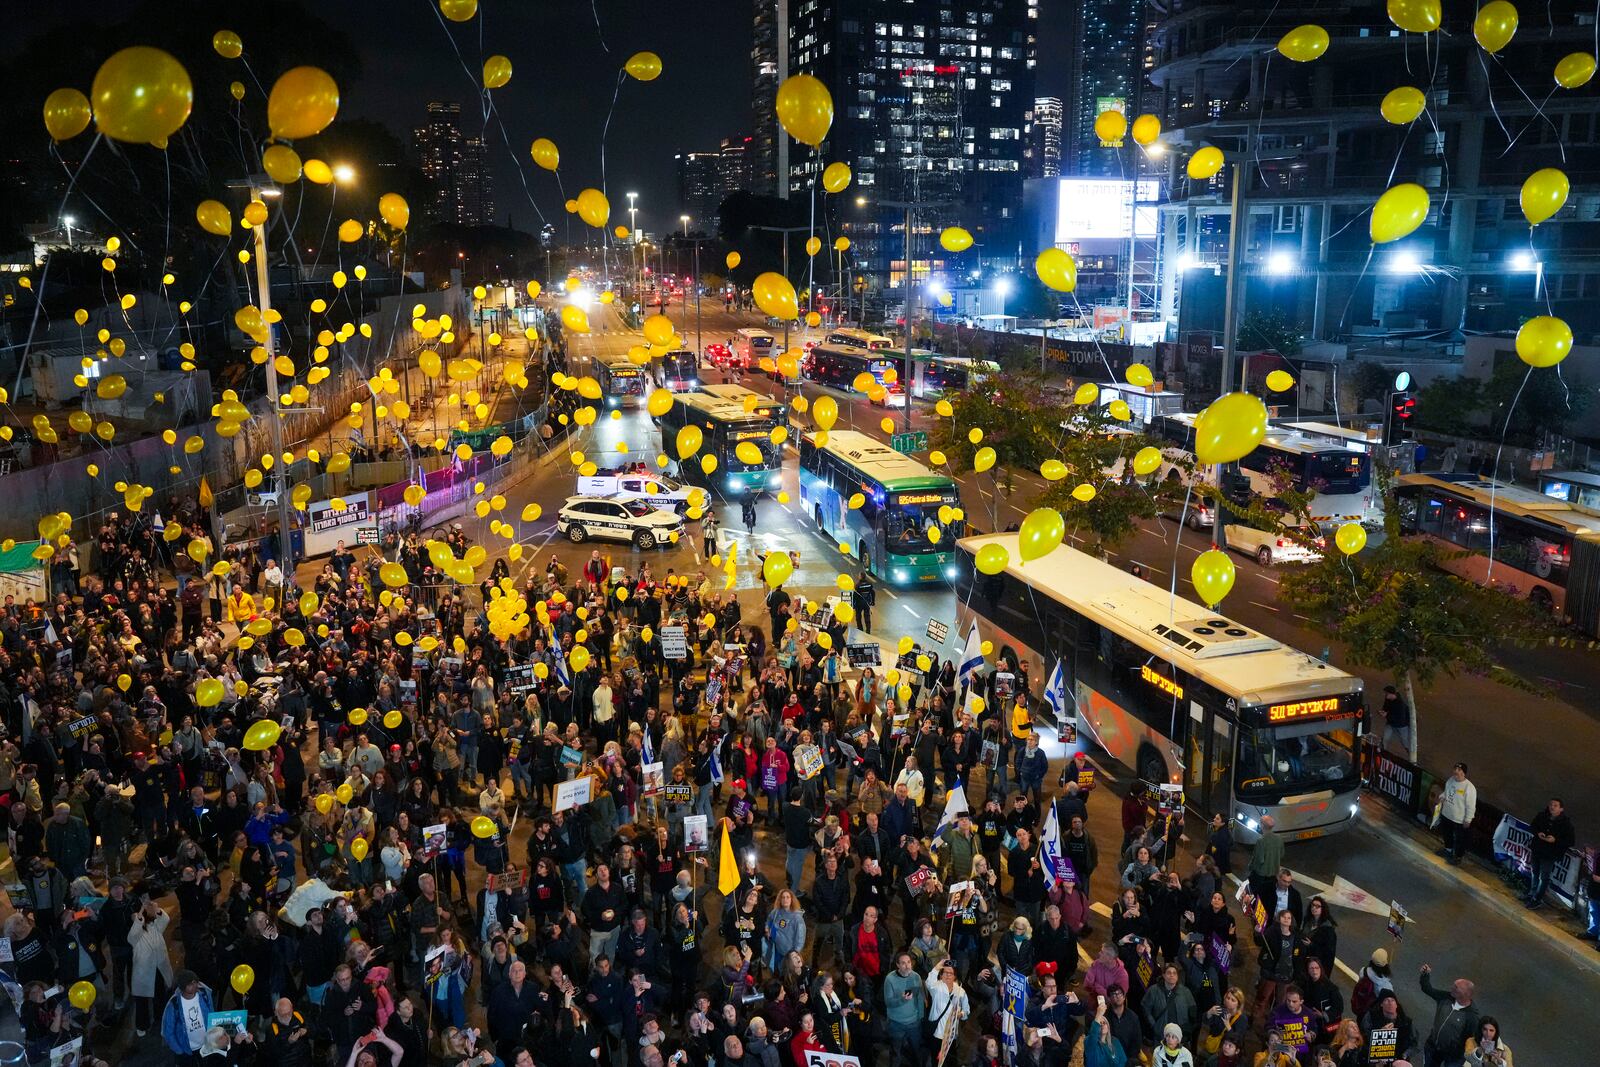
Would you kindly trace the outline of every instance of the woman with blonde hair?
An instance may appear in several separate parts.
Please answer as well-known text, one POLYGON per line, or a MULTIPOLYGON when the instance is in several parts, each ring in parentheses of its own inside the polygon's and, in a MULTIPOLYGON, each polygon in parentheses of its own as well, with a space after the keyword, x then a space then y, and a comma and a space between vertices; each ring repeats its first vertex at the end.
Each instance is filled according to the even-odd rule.
POLYGON ((803 953, 807 939, 807 928, 804 914, 793 891, 787 887, 779 891, 774 904, 767 916, 763 940, 763 961, 769 970, 776 970, 780 960, 792 953, 803 953))

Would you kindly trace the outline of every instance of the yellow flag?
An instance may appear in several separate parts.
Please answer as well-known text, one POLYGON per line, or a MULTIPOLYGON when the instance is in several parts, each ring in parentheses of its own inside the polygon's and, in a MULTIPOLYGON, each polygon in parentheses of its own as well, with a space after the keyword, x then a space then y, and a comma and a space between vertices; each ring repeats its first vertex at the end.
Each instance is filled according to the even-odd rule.
POLYGON ((740 883, 740 876, 731 839, 731 822, 724 818, 722 842, 719 863, 718 890, 725 897, 730 896, 740 883))
POLYGON ((198 500, 201 507, 208 509, 213 507, 214 497, 212 492, 204 475, 202 475, 199 483, 198 494, 198 500))

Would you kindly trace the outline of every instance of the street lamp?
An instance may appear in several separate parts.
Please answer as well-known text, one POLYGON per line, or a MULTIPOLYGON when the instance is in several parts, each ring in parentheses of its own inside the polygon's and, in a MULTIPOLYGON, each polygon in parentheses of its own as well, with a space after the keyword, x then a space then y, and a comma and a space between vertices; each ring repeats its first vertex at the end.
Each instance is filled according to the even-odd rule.
POLYGON ((691 217, 685 213, 680 216, 680 221, 682 225, 683 233, 684 238, 688 236, 688 225, 691 217))
POLYGON ((356 176, 356 170, 349 164, 345 163, 341 163, 334 166, 333 170, 333 174, 337 182, 342 185, 348 185, 354 183, 356 176))
POLYGON ((1005 313, 1005 302, 1012 289, 1012 283, 1009 277, 1005 276, 1001 276, 996 281, 994 290, 1000 301, 1000 310, 999 314, 1003 317, 1005 313))

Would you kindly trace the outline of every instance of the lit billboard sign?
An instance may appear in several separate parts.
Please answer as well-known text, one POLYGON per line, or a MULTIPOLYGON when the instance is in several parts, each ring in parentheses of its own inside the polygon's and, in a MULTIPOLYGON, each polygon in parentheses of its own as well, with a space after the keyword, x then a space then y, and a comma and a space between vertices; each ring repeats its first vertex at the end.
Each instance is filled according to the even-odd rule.
POLYGON ((1139 238, 1154 238, 1158 233, 1156 203, 1160 194, 1160 183, 1155 180, 1140 180, 1137 184, 1138 203, 1136 212, 1132 199, 1133 182, 1113 179, 1059 179, 1057 221, 1054 243, 1060 245, 1076 241, 1103 239, 1126 240, 1132 235, 1136 213, 1139 238))

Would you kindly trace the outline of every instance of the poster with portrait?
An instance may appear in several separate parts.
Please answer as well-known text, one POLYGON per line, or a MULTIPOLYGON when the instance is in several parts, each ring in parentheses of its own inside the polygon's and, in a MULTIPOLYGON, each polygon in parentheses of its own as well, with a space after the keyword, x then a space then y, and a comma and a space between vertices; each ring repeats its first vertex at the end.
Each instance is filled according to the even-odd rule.
POLYGON ((80 1067, 83 1062, 82 1048, 83 1044, 83 1038, 79 1037, 71 1040, 50 1050, 50 1067, 80 1067))
POLYGON ((708 817, 704 815, 689 815, 683 820, 684 830, 684 852, 689 853, 706 852, 709 846, 708 817))
POLYGON ((559 812, 575 808, 589 803, 592 797, 593 778, 588 775, 582 775, 569 781, 557 783, 553 811, 559 812))
POLYGON ((437 824, 423 827, 423 841, 419 859, 429 860, 443 853, 447 846, 448 837, 446 824, 437 824))
POLYGON ((642 764, 641 769, 641 795, 646 796, 653 796, 659 794, 664 790, 665 784, 664 764, 660 762, 642 764))

